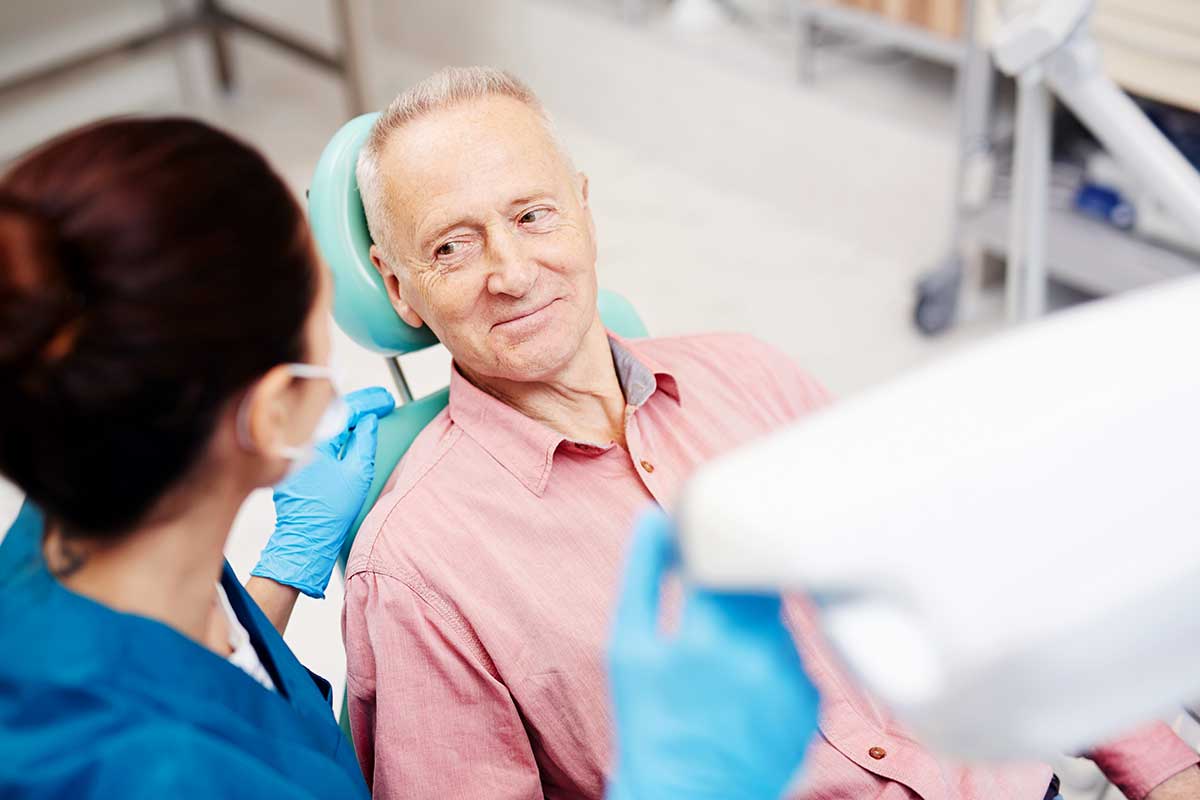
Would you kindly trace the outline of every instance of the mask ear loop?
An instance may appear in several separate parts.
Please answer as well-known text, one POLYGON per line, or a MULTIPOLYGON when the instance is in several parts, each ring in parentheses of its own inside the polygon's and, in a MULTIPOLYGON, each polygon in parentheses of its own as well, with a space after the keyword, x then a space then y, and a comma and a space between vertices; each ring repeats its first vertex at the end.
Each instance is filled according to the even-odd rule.
MULTIPOLYGON (((314 440, 302 446, 286 445, 280 448, 276 455, 295 461, 299 461, 308 457, 314 444, 318 444, 322 441, 319 435, 323 427, 332 429, 334 425, 326 420, 332 415, 336 417, 339 429, 344 426, 349 411, 339 393, 335 370, 329 366, 297 362, 284 364, 292 376, 304 379, 328 380, 334 392, 334 398, 319 420, 314 430, 314 440)), ((249 427, 249 408, 254 394, 257 390, 257 385, 246 392, 240 403, 235 419, 236 435, 240 446, 249 452, 256 453, 258 449, 251 438, 249 427)), ((330 436, 337 435, 336 431, 330 436)))
POLYGON ((308 379, 326 379, 335 384, 336 390, 336 380, 337 376, 332 366, 311 364, 300 362, 288 363, 284 365, 293 376, 308 379))
POLYGON ((309 459, 312 455, 315 447, 339 435, 349 422, 350 411, 340 393, 337 372, 332 366, 295 362, 286 365, 292 376, 304 379, 328 381, 333 392, 333 397, 322 413, 309 436, 309 440, 304 445, 289 445, 280 449, 280 454, 297 462, 309 459))

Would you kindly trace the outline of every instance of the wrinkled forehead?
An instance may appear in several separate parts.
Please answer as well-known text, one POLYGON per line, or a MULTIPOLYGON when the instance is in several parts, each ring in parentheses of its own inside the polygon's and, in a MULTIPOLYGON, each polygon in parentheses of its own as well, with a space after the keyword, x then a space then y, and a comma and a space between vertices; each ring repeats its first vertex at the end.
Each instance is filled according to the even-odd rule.
POLYGON ((435 216, 443 224, 453 224, 455 215, 475 215, 499 208, 519 198, 561 192, 571 187, 571 169, 537 111, 509 97, 491 97, 463 103, 425 115, 394 132, 382 152, 381 167, 394 216, 392 221, 398 235, 412 237, 435 216))

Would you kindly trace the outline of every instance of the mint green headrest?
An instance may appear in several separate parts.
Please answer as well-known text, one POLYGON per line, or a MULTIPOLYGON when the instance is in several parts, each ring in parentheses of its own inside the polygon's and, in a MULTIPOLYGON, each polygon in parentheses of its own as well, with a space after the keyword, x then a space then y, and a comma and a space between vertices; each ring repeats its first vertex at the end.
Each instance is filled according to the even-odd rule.
POLYGON ((355 176, 358 155, 379 113, 375 112, 362 115, 346 123, 333 137, 321 155, 308 195, 310 224, 320 251, 332 273, 334 289, 334 317, 340 328, 363 347, 391 356, 416 351, 437 343, 437 339, 427 327, 416 329, 403 322, 391 306, 382 279, 369 258, 371 240, 355 176))

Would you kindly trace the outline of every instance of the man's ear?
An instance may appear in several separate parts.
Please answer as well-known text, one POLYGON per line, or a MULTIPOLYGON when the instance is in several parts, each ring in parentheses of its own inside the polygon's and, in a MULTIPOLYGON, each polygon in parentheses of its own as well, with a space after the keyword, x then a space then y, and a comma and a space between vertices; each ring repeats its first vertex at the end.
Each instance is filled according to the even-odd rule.
POLYGON ((587 174, 581 171, 577 173, 577 177, 579 184, 579 188, 582 200, 582 205, 587 208, 589 201, 589 180, 587 174))
POLYGON ((589 203, 589 180, 586 173, 581 171, 577 173, 577 177, 581 200, 581 205, 585 215, 590 236, 592 240, 593 250, 595 246, 595 223, 589 203))
POLYGON ((404 322, 414 328, 421 328, 424 322, 417 312, 405 301, 399 278, 395 271, 384 259, 384 255, 377 245, 372 244, 369 253, 372 262, 384 281, 390 303, 397 314, 404 322))

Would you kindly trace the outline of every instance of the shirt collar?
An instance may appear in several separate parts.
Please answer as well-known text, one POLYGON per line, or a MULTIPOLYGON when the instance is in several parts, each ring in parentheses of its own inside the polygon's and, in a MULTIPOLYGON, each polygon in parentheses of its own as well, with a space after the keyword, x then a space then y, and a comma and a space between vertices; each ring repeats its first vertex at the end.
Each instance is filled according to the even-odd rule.
POLYGON ((660 388, 676 402, 680 401, 678 384, 674 375, 659 364, 634 342, 619 337, 609 331, 608 339, 619 381, 628 404, 639 408, 660 388))
MULTIPOLYGON (((451 420, 538 497, 544 493, 553 465, 554 456, 561 444, 570 440, 566 436, 527 416, 473 385, 461 374, 456 366, 452 366, 449 397, 449 413, 451 420)), ((681 402, 676 377, 645 354, 639 345, 608 332, 608 337, 618 378, 628 406, 640 407, 660 389, 676 402, 681 402)), ((595 447, 594 443, 574 442, 584 447, 595 447)))

